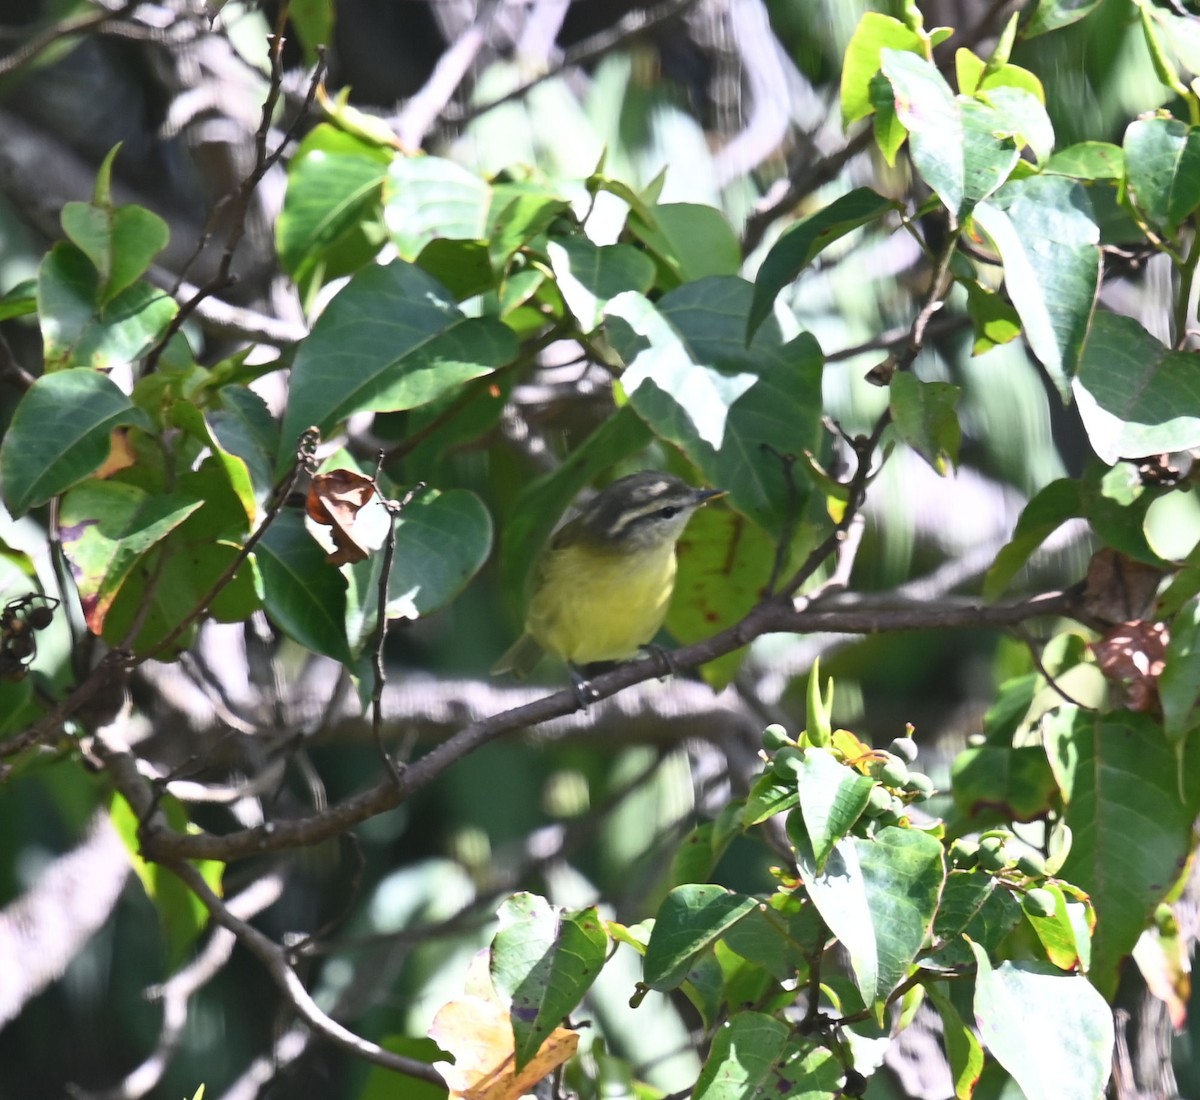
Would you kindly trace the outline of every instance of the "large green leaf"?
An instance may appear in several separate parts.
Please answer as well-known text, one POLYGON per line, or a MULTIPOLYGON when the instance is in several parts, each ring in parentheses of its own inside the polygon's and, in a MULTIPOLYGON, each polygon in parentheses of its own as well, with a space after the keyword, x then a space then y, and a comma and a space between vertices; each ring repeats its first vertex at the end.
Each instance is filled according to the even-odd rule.
POLYGON ((1041 747, 986 744, 964 750, 955 758, 952 774, 954 801, 968 820, 981 814, 993 821, 998 813, 1004 820, 1029 821, 1042 817, 1052 807, 1056 794, 1055 779, 1041 747))
POLYGON ((1092 321, 1072 387, 1092 449, 1107 463, 1159 453, 1188 450, 1200 444, 1200 382, 1194 353, 1171 351, 1132 318, 1099 311, 1092 321))
POLYGON ((755 1098, 778 1097, 790 1100, 835 1100, 843 1074, 843 1066, 828 1048, 811 1044, 812 1040, 794 1038, 788 1025, 764 1013, 744 1010, 735 1014, 715 1032, 707 1059, 691 1095, 696 1100, 751 1100, 755 1098))
POLYGON ((1038 0, 1032 16, 1023 30, 1026 37, 1031 37, 1064 27, 1084 18, 1103 1, 1101 0, 1038 0))
POLYGON ((1043 721, 1046 748, 1066 804, 1065 819, 1073 834, 1072 848, 1060 876, 1088 892, 1097 914, 1090 978, 1108 996, 1115 991, 1120 964, 1131 952, 1155 908, 1177 882, 1192 847, 1192 825, 1200 799, 1200 756, 1192 751, 1181 762, 1158 722, 1149 716, 1122 710, 1098 716, 1071 707, 1043 721))
POLYGON ((654 304, 634 293, 619 296, 608 307, 610 339, 628 365, 620 380, 635 409, 659 435, 680 447, 712 485, 728 490, 735 506, 774 536, 801 521, 808 488, 794 467, 787 471, 783 461, 772 458, 817 449, 820 438, 822 356, 814 338, 806 332, 783 344, 774 325, 763 325, 750 348, 744 344, 745 327, 753 291, 749 283, 736 278, 710 278, 682 286, 654 304))
POLYGON ((737 237, 725 216, 713 207, 688 203, 671 203, 650 207, 650 221, 642 219, 635 211, 629 218, 628 231, 641 241, 660 264, 664 272, 659 285, 671 286, 675 281, 686 283, 712 276, 736 274, 741 266, 741 248, 737 237))
POLYGON ((834 845, 846 835, 867 806, 874 784, 872 780, 839 761, 827 749, 809 748, 805 753, 798 775, 799 806, 809 841, 812 846, 816 870, 822 871, 834 845))
POLYGON ((181 494, 152 494, 135 486, 113 481, 87 480, 73 488, 63 498, 60 515, 62 547, 78 591, 87 625, 96 635, 104 632, 107 616, 119 592, 142 555, 164 539, 204 504, 201 499, 181 494))
POLYGON ((304 283, 320 268, 320 282, 352 272, 370 260, 382 242, 371 238, 363 227, 381 212, 383 184, 390 158, 385 150, 324 123, 309 132, 289 164, 287 189, 284 205, 276 224, 276 239, 280 260, 285 270, 299 283, 304 283))
POLYGON ((60 217, 67 236, 92 260, 99 276, 99 303, 106 304, 129 287, 146 271, 153 259, 168 243, 169 231, 166 221, 150 210, 134 205, 115 207, 110 204, 68 202, 63 209, 60 217))
POLYGON ((96 471, 109 455, 111 433, 117 426, 135 424, 149 429, 149 420, 111 380, 99 373, 80 370, 45 375, 37 379, 18 405, 0 448, 0 476, 3 480, 4 500, 15 517, 59 494, 96 471))
POLYGON ((629 290, 647 293, 653 284, 655 270, 653 262, 643 252, 624 244, 598 246, 583 237, 551 238, 547 248, 558 289, 583 333, 591 333, 601 323, 605 304, 620 293, 629 290))
POLYGON ((1021 319, 1027 341, 1064 396, 1081 353, 1099 282, 1100 264, 1099 232, 1085 187, 1074 180, 1060 176, 1038 176, 1009 182, 995 197, 976 206, 974 223, 992 239, 1003 261, 1006 289, 1021 319))
POLYGON ((882 72, 893 87, 896 116, 908 132, 913 162, 920 174, 947 207, 956 225, 968 216, 978 202, 995 192, 1005 181, 1019 160, 1019 150, 1003 114, 988 104, 954 94, 934 65, 913 53, 883 48, 881 55, 882 72))
POLYGON ((881 53, 884 48, 911 52, 918 56, 924 53, 925 45, 922 37, 895 17, 872 11, 864 14, 857 25, 845 52, 841 77, 841 101, 843 122, 846 126, 870 115, 874 109, 871 92, 872 78, 879 72, 881 65, 881 53))
POLYGON ((493 986, 508 1001, 514 1034, 516 1067, 519 1072, 532 1058, 549 1035, 575 1009, 601 972, 609 944, 607 933, 595 907, 570 912, 534 894, 522 893, 507 899, 498 910, 499 928, 491 946, 489 964, 493 986))
POLYGON ((81 249, 68 242, 59 242, 44 257, 38 269, 38 310, 42 333, 45 369, 47 373, 71 367, 87 367, 105 371, 132 364, 144 356, 159 339, 178 310, 169 294, 137 281, 109 300, 97 269, 81 249))
POLYGON ((927 961, 944 967, 964 967, 973 960, 964 934, 990 952, 995 951, 1007 935, 1023 918, 1023 909, 1008 889, 998 884, 993 876, 977 870, 951 870, 947 876, 933 928, 933 938, 939 949, 927 961))
POLYGON ((960 387, 944 382, 924 382, 907 372, 898 372, 893 377, 889 389, 890 407, 894 424, 901 438, 927 462, 940 475, 945 476, 957 463, 962 434, 956 408, 961 391, 960 387))
POLYGON ((711 884, 685 884, 671 891, 659 909, 645 955, 644 966, 645 981, 652 988, 664 991, 675 988, 683 981, 696 958, 759 904, 755 898, 730 892, 723 887, 711 884))
MULTIPOLYGON (((694 515, 677 546, 678 569, 675 588, 665 624, 669 633, 682 644, 698 641, 739 620, 761 600, 763 587, 771 572, 776 553, 775 541, 753 522, 732 509, 717 505, 704 508, 694 515)), ((719 690, 733 680, 747 651, 738 649, 703 666, 701 672, 707 682, 719 690)))
POLYGON ((778 982, 790 979, 806 971, 809 959, 818 952, 828 933, 814 906, 800 895, 781 893, 773 896, 766 904, 753 910, 727 931, 722 938, 724 945, 742 957, 765 968, 778 982))
POLYGON ((492 191, 487 182, 453 162, 441 157, 397 157, 388 170, 384 202, 385 221, 400 255, 404 259, 414 260, 428 243, 434 239, 481 240, 486 238, 492 191))
POLYGON ((1039 546, 1059 527, 1068 520, 1083 515, 1082 491, 1078 480, 1062 478, 1044 486, 1029 502, 1022 511, 1010 542, 999 551, 984 580, 983 596, 990 601, 1001 594, 1039 546))
POLYGON ((1000 1064, 1013 1076, 1027 1097, 1053 1097, 1057 1100, 1097 1100, 1104 1095, 1112 1060, 1114 1037, 1112 1011, 1099 992, 1081 975, 1065 974, 1048 964, 1032 962, 1003 962, 993 968, 984 949, 972 944, 977 965, 974 1012, 983 1042, 1000 1064))
POLYGON ((283 471, 292 460, 297 438, 310 425, 326 431, 356 411, 397 411, 426 404, 465 382, 487 374, 514 358, 519 347, 511 328, 492 318, 466 318, 457 308, 451 295, 427 273, 403 260, 384 266, 371 265, 358 273, 327 306, 298 352, 292 369, 290 399, 283 425, 276 470, 283 471))
POLYGON ((846 837, 836 843, 823 868, 819 870, 806 831, 789 827, 788 834, 795 848, 799 870, 807 892, 829 928, 848 952, 855 980, 864 999, 879 1019, 888 995, 903 980, 931 930, 945 878, 942 845, 934 837, 914 829, 887 827, 878 831, 873 839, 846 837))
POLYGON ((867 188, 859 188, 836 199, 826 207, 789 227, 774 244, 763 261, 755 280, 754 295, 747 322, 747 340, 752 339, 761 323, 769 314, 779 292, 790 283, 828 246, 850 232, 882 217, 887 213, 898 208, 898 204, 867 188))
POLYGON ((338 569, 327 562, 326 553, 306 529, 300 514, 285 509, 268 529, 256 548, 255 554, 262 577, 265 608, 277 625, 292 638, 314 651, 346 663, 352 660, 346 633, 346 581, 338 569))
POLYGON ((971 1029, 967 1027, 949 997, 943 991, 938 983, 925 986, 927 995, 942 1019, 943 1042, 955 1088, 955 1097, 959 1100, 971 1100, 983 1069, 984 1057, 979 1040, 971 1029))
POLYGON ((1156 231, 1169 237, 1174 235, 1183 221, 1200 205, 1200 130, 1176 119, 1149 118, 1134 120, 1126 130, 1123 141, 1127 196, 1140 213, 1156 231))

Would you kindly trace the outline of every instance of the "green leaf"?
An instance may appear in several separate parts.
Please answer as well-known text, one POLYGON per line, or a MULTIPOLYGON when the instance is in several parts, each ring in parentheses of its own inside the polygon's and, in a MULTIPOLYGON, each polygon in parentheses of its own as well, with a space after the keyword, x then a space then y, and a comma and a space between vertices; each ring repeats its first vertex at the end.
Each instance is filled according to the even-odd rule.
POLYGON ((288 184, 283 208, 276 223, 276 242, 281 264, 297 283, 305 285, 318 269, 321 283, 351 273, 367 263, 378 251, 382 240, 370 234, 367 227, 380 216, 384 181, 390 158, 386 150, 323 123, 308 133, 288 166, 288 184))
POLYGON ((142 276, 154 258, 169 242, 169 228, 163 219, 151 211, 136 205, 114 207, 110 204, 67 202, 61 213, 61 221, 68 238, 86 254, 96 268, 100 282, 99 304, 108 303, 142 276))
POLYGON ((1150 118, 1133 121, 1126 130, 1123 142, 1127 195, 1136 208, 1155 230, 1169 237, 1174 235, 1183 221, 1200 205, 1200 131, 1179 120, 1162 118, 1150 118))
POLYGON ((979 202, 997 190, 1005 181, 1019 160, 1019 151, 1013 138, 1005 133, 1004 117, 989 105, 963 97, 956 98, 934 65, 913 53, 884 49, 881 55, 883 73, 894 88, 896 116, 909 132, 911 155, 917 170, 946 206, 957 226, 979 202))
POLYGON ((644 959, 644 979, 651 988, 663 991, 675 988, 684 980, 696 957, 707 950, 735 924, 759 905, 757 899, 727 891, 724 887, 708 884, 685 884, 671 891, 660 906, 644 959))
POLYGON ((951 870, 947 877, 933 927, 933 941, 940 946, 928 961, 942 967, 962 968, 973 961, 964 933, 990 953, 995 952, 1008 934, 1023 918, 1023 909, 1007 888, 1000 885, 991 875, 975 870, 951 870))
MULTIPOLYGON (((734 510, 720 506, 708 506, 695 514, 677 545, 678 568, 676 582, 665 625, 669 633, 683 645, 702 639, 739 620, 761 600, 764 582, 770 575, 776 551, 775 542, 762 529, 734 510)), ((700 673, 717 691, 733 680, 745 656, 745 649, 738 649, 703 666, 700 673)))
POLYGON ((775 325, 764 325, 748 349, 743 340, 753 291, 745 280, 712 277, 677 288, 654 305, 640 295, 627 293, 613 300, 608 307, 610 340, 628 365, 620 381, 634 408, 659 436, 679 446, 712 485, 728 490, 732 504, 772 535, 780 534, 802 517, 809 487, 797 477, 790 484, 782 462, 770 458, 817 448, 820 438, 822 356, 815 340, 807 332, 782 345, 775 325))
POLYGON ((792 1038, 788 1025, 764 1013, 743 1010, 724 1023, 713 1036, 709 1054, 692 1093, 693 1100, 748 1100, 760 1097, 785 1097, 789 1100, 835 1100, 843 1073, 841 1064, 827 1048, 811 1045, 811 1040, 792 1038))
POLYGON ((570 212, 570 205, 556 194, 528 185, 499 184, 494 189, 486 234, 490 261, 497 273, 503 271, 512 257, 521 249, 547 230, 557 219, 570 212))
POLYGON ((840 762, 827 750, 813 747, 806 750, 798 775, 798 789, 800 809, 812 848, 817 872, 822 871, 834 845, 846 835, 867 806, 874 781, 840 762))
POLYGON ((338 569, 327 562, 325 552, 306 530, 301 516, 285 509, 268 529, 256 547, 255 554, 262 576, 265 609, 277 625, 292 638, 311 650, 348 664, 352 659, 346 635, 346 581, 338 569))
MULTIPOLYGON (((288 10, 289 20, 304 50, 306 65, 315 66, 319 56, 318 47, 332 44, 333 40, 335 17, 333 0, 292 0, 288 10)), ((416 1082, 411 1082, 414 1089, 419 1087, 416 1082)))
MULTIPOLYGON (((208 922, 208 911, 198 897, 164 866, 142 859, 138 820, 129 804, 118 794, 113 794, 108 817, 128 852, 131 865, 159 916, 167 946, 169 968, 173 970, 182 964, 189 948, 208 922)), ((159 809, 163 811, 171 828, 179 832, 187 831, 188 823, 185 811, 175 799, 168 796, 159 801, 159 809)), ((213 859, 194 862, 195 868, 213 891, 220 896, 224 864, 213 859)))
POLYGON ((780 291, 795 279, 826 247, 855 229, 881 218, 887 213, 898 208, 898 204, 867 188, 860 188, 839 197, 823 209, 789 227, 774 244, 763 261, 755 280, 754 295, 747 322, 747 341, 752 340, 762 322, 770 313, 774 302, 780 291))
POLYGON ((601 972, 610 940, 595 907, 573 912, 552 905, 537 895, 522 893, 507 899, 498 910, 499 927, 491 946, 489 965, 494 988, 509 1004, 514 1036, 516 1069, 523 1070, 552 1031, 575 1009, 601 972))
POLYGON ((1191 828, 1200 800, 1200 761, 1194 752, 1185 756, 1182 774, 1176 752, 1152 717, 1123 710, 1099 716, 1067 707, 1042 721, 1046 747, 1066 804, 1065 819, 1073 834, 1072 848, 1059 874, 1088 893, 1097 913, 1090 976, 1097 989, 1109 996, 1115 991, 1120 964, 1130 953, 1156 906, 1172 890, 1191 851, 1191 828), (1179 795, 1180 787, 1187 793, 1186 803, 1179 795))
POLYGON ((747 799, 744 814, 743 825, 747 829, 798 805, 799 799, 796 783, 787 782, 770 770, 756 778, 747 799))
POLYGON ((1025 916, 1040 941, 1049 961, 1061 970, 1086 972, 1090 963, 1090 939, 1085 933, 1081 942, 1074 922, 1069 911, 1067 898, 1062 887, 1056 883, 1047 882, 1039 887, 1055 899, 1055 912, 1050 916, 1037 916, 1026 910, 1025 916))
MULTIPOLYGON (((411 621, 430 614, 454 600, 484 564, 491 552, 493 532, 491 517, 481 500, 469 491, 456 489, 443 492, 428 489, 416 497, 395 519, 395 549, 388 591, 387 616, 411 621)), ((356 649, 376 630, 378 587, 384 554, 381 548, 351 568, 348 635, 356 649)))
POLYGON ((175 403, 171 410, 171 423, 187 432, 209 449, 213 458, 227 481, 229 490, 233 493, 245 515, 248 526, 254 524, 257 514, 254 487, 247 464, 237 455, 225 450, 203 413, 197 406, 183 401, 175 403))
POLYGON ((1026 38, 1031 38, 1069 25, 1084 18, 1103 1, 1101 0, 1038 0, 1032 16, 1023 29, 1023 33, 1026 38))
POLYGON ((1110 1071, 1114 1039, 1112 1011, 1096 988, 1082 976, 1064 974, 1048 964, 1003 962, 993 968, 983 948, 972 944, 978 969, 975 986, 974 1013, 985 1046, 1021 1087, 1026 1096, 1053 1097, 1057 1100, 1093 1100, 1104 1095, 1110 1071))
POLYGON ((983 1051, 979 1041, 972 1030, 966 1026, 956 1008, 938 984, 924 986, 931 1002, 941 1017, 943 1028, 943 1041, 955 1089, 956 1100, 971 1100, 983 1069, 984 1061, 983 1051))
POLYGON ((766 904, 751 911, 724 934, 723 943, 743 958, 764 968, 778 981, 790 979, 806 972, 809 957, 819 952, 828 932, 813 905, 802 897, 794 894, 775 894, 766 904))
POLYGON ((490 373, 515 358, 519 347, 511 329, 494 318, 465 318, 447 291, 421 269, 400 260, 385 266, 372 265, 357 273, 329 304, 298 351, 292 368, 290 398, 282 429, 277 473, 292 462, 296 438, 311 424, 325 432, 355 412, 410 409, 432 401, 465 382, 490 373))
POLYGON ((107 371, 135 363, 159 340, 179 307, 166 292, 137 281, 110 299, 105 296, 98 272, 86 255, 71 243, 58 242, 43 259, 38 269, 38 310, 42 333, 45 370, 49 373, 71 367, 84 367, 107 371))
POLYGON ((1031 821, 1043 816, 1052 807, 1057 791, 1054 775, 1040 746, 1015 747, 988 744, 963 750, 955 759, 952 769, 953 796, 956 805, 968 819, 983 813, 998 814, 1008 821, 1031 821))
POLYGON ((1193 597, 1180 608, 1171 623, 1165 666, 1158 682, 1158 691, 1163 710, 1164 730, 1169 742, 1180 744, 1195 724, 1195 708, 1200 696, 1200 601, 1193 597))
POLYGON ((841 97, 843 125, 847 127, 852 123, 870 115, 874 109, 870 88, 872 79, 881 69, 881 51, 886 48, 922 55, 926 47, 921 36, 893 17, 877 12, 866 12, 860 20, 846 48, 841 77, 841 97))
POLYGON ((1010 542, 999 551, 984 580, 983 595, 986 600, 992 601, 1001 594, 1039 546, 1063 523, 1083 514, 1083 501, 1080 483, 1074 479, 1063 478, 1044 486, 1029 502, 1022 511, 1010 542))
POLYGON ((968 296, 967 311, 971 319, 975 336, 972 355, 978 356, 1000 345, 1007 344, 1021 334, 1020 319, 1014 308, 998 294, 986 289, 976 282, 967 280, 965 287, 968 296))
POLYGON ((1062 176, 1037 176, 1009 182, 993 199, 979 204, 974 211, 974 223, 992 239, 1003 261, 1006 289, 1021 319, 1029 345, 1064 395, 1081 353, 1099 282, 1100 262, 1099 233, 1084 186, 1062 176))
POLYGON ((1045 96, 1040 83, 1032 74, 1015 66, 1008 66, 985 79, 980 99, 995 110, 995 123, 998 131, 1017 139, 1019 146, 1029 148, 1038 164, 1048 161, 1054 149, 1055 137, 1053 126, 1045 106, 1045 96))
POLYGON ((962 435, 956 409, 961 388, 945 382, 922 382, 908 372, 898 372, 893 376, 890 386, 890 407, 894 424, 902 439, 929 463, 939 475, 944 476, 956 464, 962 435))
POLYGON ((849 836, 837 842, 822 871, 817 869, 815 855, 801 831, 789 828, 804 886, 826 924, 847 950, 857 986, 879 1020, 888 994, 904 979, 931 930, 945 878, 942 847, 936 838, 914 829, 884 827, 871 840, 849 836))
POLYGON ((643 252, 624 244, 597 246, 584 238, 568 237, 550 239, 547 248, 557 287, 584 334, 592 333, 603 320, 605 305, 620 293, 629 290, 646 293, 652 288, 655 271, 653 261, 643 252))
POLYGON ((437 238, 484 241, 487 237, 488 219, 493 191, 487 182, 452 161, 428 156, 395 158, 388 169, 384 197, 384 214, 387 227, 402 259, 413 260, 429 242, 437 238))
POLYGON ((650 210, 652 221, 644 221, 633 211, 628 221, 627 230, 644 244, 670 274, 669 286, 673 282, 687 283, 713 276, 738 274, 741 264, 741 248, 737 237, 725 216, 713 207, 686 203, 654 205, 650 210))
POLYGON ((20 281, 0 298, 0 322, 37 313, 37 281, 35 277, 20 281))
POLYGON ((203 505, 203 500, 181 494, 158 495, 118 481, 88 480, 71 489, 63 499, 61 509, 62 548, 80 596, 85 620, 90 630, 99 635, 105 631, 107 617, 121 589, 128 580, 141 556, 163 540, 203 505))
POLYGON ((1122 148, 1109 142, 1088 141, 1069 146, 1057 152, 1048 160, 1043 169, 1043 174, 1058 174, 1082 180, 1122 180, 1125 175, 1125 157, 1122 148))
POLYGON ((16 517, 62 493, 97 470, 109 455, 111 433, 117 426, 135 424, 149 429, 149 420, 107 376, 89 371, 71 371, 45 375, 37 379, 18 405, 0 448, 0 474, 9 511, 16 517))
POLYGON ((1200 394, 1194 353, 1171 351, 1132 318, 1097 311, 1087 336, 1072 387, 1092 449, 1107 463, 1169 451, 1188 450, 1200 444, 1200 394))

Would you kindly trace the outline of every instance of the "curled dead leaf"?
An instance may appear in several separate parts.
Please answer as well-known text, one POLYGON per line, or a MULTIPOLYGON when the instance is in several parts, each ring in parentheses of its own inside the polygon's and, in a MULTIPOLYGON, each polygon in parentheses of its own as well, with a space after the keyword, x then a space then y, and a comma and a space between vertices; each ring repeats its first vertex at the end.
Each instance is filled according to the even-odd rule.
POLYGON ((373 479, 351 470, 339 469, 313 476, 306 497, 306 513, 313 522, 330 528, 336 549, 326 558, 333 565, 351 564, 367 559, 369 551, 355 536, 355 523, 360 513, 377 493, 373 479))

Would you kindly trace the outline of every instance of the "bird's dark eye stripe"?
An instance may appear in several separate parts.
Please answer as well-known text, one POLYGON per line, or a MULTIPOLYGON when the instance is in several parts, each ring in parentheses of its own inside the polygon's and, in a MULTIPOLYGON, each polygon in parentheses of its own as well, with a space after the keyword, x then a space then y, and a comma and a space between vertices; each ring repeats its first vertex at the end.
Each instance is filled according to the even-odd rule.
POLYGON ((659 516, 666 519, 670 519, 679 514, 681 509, 675 506, 668 506, 662 508, 659 512, 659 516))

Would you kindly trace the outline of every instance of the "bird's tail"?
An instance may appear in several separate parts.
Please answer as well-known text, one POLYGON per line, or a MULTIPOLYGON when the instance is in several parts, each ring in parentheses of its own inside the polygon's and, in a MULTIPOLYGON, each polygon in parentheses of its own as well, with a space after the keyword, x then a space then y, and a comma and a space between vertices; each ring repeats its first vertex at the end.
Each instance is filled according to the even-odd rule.
POLYGON ((536 667, 543 655, 542 647, 531 634, 525 633, 501 656, 491 669, 491 675, 497 675, 508 672, 520 680, 528 677, 536 667))

